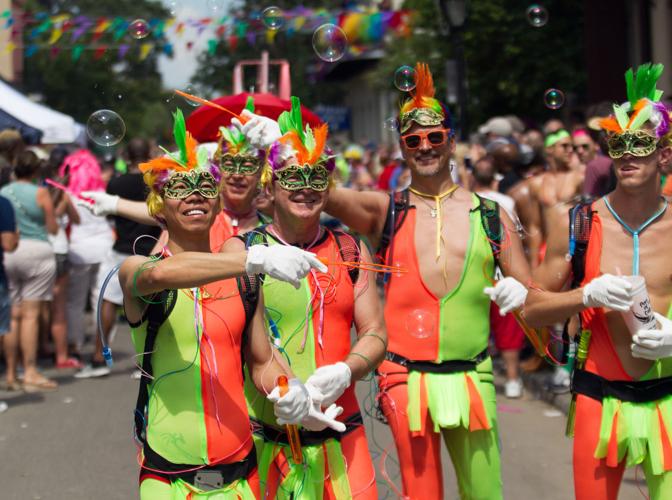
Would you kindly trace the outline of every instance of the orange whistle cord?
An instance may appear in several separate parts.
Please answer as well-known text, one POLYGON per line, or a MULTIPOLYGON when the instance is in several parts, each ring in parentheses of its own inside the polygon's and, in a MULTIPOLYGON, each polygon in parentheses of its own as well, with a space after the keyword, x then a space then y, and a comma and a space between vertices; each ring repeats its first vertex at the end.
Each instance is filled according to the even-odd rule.
POLYGON ((353 268, 357 268, 366 271, 386 273, 392 272, 399 273, 407 273, 409 270, 396 266, 392 266, 381 264, 349 261, 341 262, 332 262, 324 257, 317 257, 324 264, 328 266, 343 266, 353 268))
POLYGON ((175 93, 185 98, 203 105, 211 107, 227 113, 240 120, 241 124, 245 124, 248 120, 244 117, 241 116, 226 108, 206 99, 201 98, 176 89, 175 93))
MULTIPOLYGON (((286 424, 286 430, 289 444, 293 459, 296 464, 301 464, 303 460, 300 440, 297 426, 286 424)), ((287 375, 280 375, 277 380, 278 385, 280 388, 280 395, 283 396, 289 391, 287 375)))

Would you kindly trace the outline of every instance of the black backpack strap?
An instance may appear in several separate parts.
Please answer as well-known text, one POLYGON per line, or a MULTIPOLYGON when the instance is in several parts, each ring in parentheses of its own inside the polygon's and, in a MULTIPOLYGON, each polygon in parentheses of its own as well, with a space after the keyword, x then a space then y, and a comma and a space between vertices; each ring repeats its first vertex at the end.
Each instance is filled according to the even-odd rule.
MULTIPOLYGON (((376 252, 376 259, 383 264, 393 265, 393 253, 394 249, 393 240, 395 235, 402 226, 406 218, 410 205, 408 188, 400 192, 390 193, 388 207, 380 242, 376 252)), ((391 273, 379 273, 379 277, 385 284, 390 279, 391 273)))
POLYGON ((585 276, 585 261, 590 235, 592 224, 592 217, 594 212, 592 209, 592 201, 583 201, 575 205, 569 211, 569 254, 571 257, 572 275, 571 288, 574 289, 580 286, 585 276))
POLYGON ((146 441, 145 429, 146 425, 146 409, 148 402, 149 395, 148 386, 153 376, 153 372, 151 359, 157 335, 160 327, 170 314, 177 300, 177 290, 165 290, 155 296, 157 300, 153 300, 149 305, 141 322, 147 321, 146 334, 143 350, 142 363, 142 373, 140 381, 134 416, 136 437, 140 442, 145 443, 146 441))
POLYGON ((481 222, 492 251, 495 267, 499 266, 499 255, 503 238, 501 218, 498 203, 493 200, 476 195, 479 201, 478 209, 481 217, 481 222))
MULTIPOLYGON (((359 263, 361 259, 360 240, 357 236, 352 235, 339 230, 332 230, 326 229, 333 234, 340 252, 342 260, 345 262, 354 262, 359 263)), ((357 283, 359 276, 359 267, 350 267, 348 271, 353 285, 357 283)))

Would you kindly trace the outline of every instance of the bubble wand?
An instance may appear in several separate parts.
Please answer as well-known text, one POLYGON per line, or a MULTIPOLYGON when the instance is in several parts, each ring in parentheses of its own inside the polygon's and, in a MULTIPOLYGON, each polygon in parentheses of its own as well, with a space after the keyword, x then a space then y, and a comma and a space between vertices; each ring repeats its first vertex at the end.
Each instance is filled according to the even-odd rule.
POLYGON ((187 99, 200 104, 214 108, 229 114, 238 119, 242 123, 240 124, 245 124, 248 120, 244 117, 226 108, 206 99, 192 95, 182 91, 176 89, 175 93, 187 99))
MULTIPOLYGON (((45 179, 45 183, 70 195, 73 195, 68 188, 62 184, 51 179, 45 179)), ((80 195, 74 195, 78 198, 89 203, 95 203, 94 199, 84 197, 80 195)))
POLYGON ((343 266, 351 268, 357 268, 366 271, 385 273, 390 273, 392 272, 401 274, 409 272, 408 270, 397 266, 392 266, 381 264, 349 261, 339 262, 331 262, 325 257, 318 257, 319 261, 328 266, 343 266))
MULTIPOLYGON (((285 427, 293 459, 296 464, 301 464, 303 460, 299 435, 297 426, 288 424, 285 427)), ((288 382, 288 378, 284 375, 280 375, 277 380, 278 385, 280 389, 280 397, 284 396, 289 391, 288 382)))

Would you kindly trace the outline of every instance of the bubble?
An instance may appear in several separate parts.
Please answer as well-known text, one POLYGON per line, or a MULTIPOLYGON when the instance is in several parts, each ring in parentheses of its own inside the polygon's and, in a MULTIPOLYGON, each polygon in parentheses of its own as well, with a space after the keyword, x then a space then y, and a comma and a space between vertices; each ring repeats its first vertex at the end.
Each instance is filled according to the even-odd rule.
POLYGON ((544 96, 544 100, 545 106, 551 109, 555 110, 560 108, 564 105, 565 99, 565 95, 560 89, 550 88, 545 91, 544 96))
POLYGON ((226 0, 207 0, 207 6, 210 11, 214 14, 220 14, 224 12, 226 3, 226 0))
POLYGON ((146 20, 142 19, 136 19, 130 23, 128 29, 129 33, 133 38, 138 39, 143 39, 147 37, 150 33, 150 29, 149 25, 146 20))
POLYGON ((384 121, 384 128, 387 130, 393 131, 397 131, 397 118, 393 116, 388 118, 384 121))
POLYGON ((428 311, 420 309, 415 309, 406 317, 406 328, 408 333, 415 338, 422 339, 430 337, 434 334, 435 324, 434 315, 428 311))
MULTIPOLYGON (((193 95, 197 95, 197 91, 193 84, 189 83, 181 90, 184 92, 193 95)), ((197 107, 201 104, 192 100, 188 99, 185 96, 184 100, 187 104, 193 107, 197 107)))
POLYGON ((116 112, 106 109, 93 112, 88 119, 86 128, 87 134, 92 141, 101 146, 112 146, 118 144, 123 138, 126 131, 126 127, 124 121, 116 112))
POLYGON ((276 30, 280 29, 283 25, 285 20, 284 17, 284 12, 279 7, 275 6, 271 6, 266 8, 262 12, 262 20, 267 29, 272 30, 276 30))
POLYGON ((175 16, 177 15, 179 5, 177 0, 169 0, 169 1, 165 3, 165 4, 169 11, 170 15, 174 17, 175 16))
POLYGON ((571 262, 572 258, 572 255, 570 253, 566 253, 564 257, 566 261, 567 262, 571 262))
POLYGON ((123 100, 123 96, 120 92, 119 94, 116 94, 115 97, 117 101, 121 101, 123 100))
POLYGON ((341 28, 333 24, 324 24, 317 28, 313 35, 312 42, 313 48, 318 57, 323 60, 329 62, 334 62, 340 60, 345 53, 347 45, 347 37, 341 28))
POLYGON ((415 80, 415 70, 409 66, 405 65, 398 68, 395 72, 394 79, 394 83, 397 89, 401 91, 407 92, 412 90, 416 87, 415 80))
POLYGON ((542 27, 547 24, 549 17, 548 12, 545 7, 537 4, 533 4, 527 8, 526 12, 526 16, 529 24, 534 27, 538 28, 542 27))

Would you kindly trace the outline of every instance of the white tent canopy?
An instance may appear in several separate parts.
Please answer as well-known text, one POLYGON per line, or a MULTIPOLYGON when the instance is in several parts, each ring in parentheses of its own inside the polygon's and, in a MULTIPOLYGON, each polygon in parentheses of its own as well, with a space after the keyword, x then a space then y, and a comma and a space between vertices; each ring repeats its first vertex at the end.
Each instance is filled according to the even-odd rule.
POLYGON ((47 144, 71 143, 76 141, 81 131, 77 127, 75 120, 69 116, 32 101, 0 79, 0 109, 24 123, 42 131, 43 132, 42 143, 47 144))

